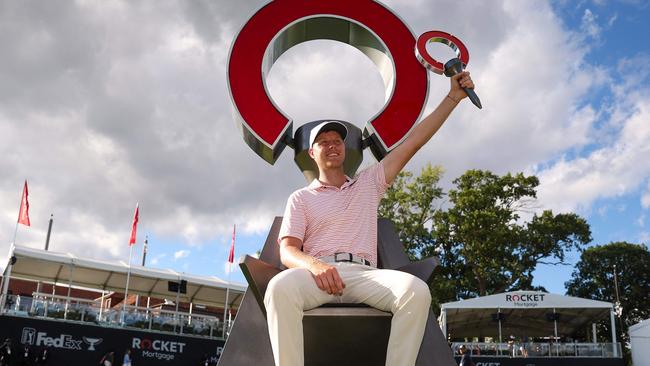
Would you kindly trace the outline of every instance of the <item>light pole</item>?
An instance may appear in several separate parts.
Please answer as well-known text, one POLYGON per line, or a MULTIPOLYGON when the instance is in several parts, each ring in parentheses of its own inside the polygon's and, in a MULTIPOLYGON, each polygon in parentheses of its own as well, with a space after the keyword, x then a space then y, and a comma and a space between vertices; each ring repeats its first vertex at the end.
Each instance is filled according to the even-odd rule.
MULTIPOLYGON (((616 300, 614 308, 616 314, 618 318, 619 326, 619 331, 621 335, 619 338, 623 341, 623 338, 622 338, 624 334, 622 326, 622 321, 621 319, 623 308, 620 301, 619 296, 619 291, 617 277, 617 267, 615 263, 613 266, 614 276, 615 288, 616 300)), ((614 348, 617 345, 613 345, 614 348)))

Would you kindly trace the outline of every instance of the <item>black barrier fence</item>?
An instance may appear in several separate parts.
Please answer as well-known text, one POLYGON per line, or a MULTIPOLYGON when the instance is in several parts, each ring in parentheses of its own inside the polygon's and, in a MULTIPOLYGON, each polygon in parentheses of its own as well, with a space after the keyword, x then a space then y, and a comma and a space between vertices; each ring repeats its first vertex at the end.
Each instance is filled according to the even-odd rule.
POLYGON ((138 331, 58 321, 4 315, 0 317, 0 344, 9 337, 13 342, 13 358, 17 366, 24 356, 25 345, 29 345, 31 361, 43 348, 47 348, 50 355, 46 364, 56 366, 81 365, 98 365, 103 356, 111 351, 115 352, 115 365, 121 365, 126 348, 131 348, 133 364, 138 366, 157 365, 199 365, 206 356, 211 365, 215 365, 223 349, 224 341, 220 340, 143 331, 138 331))
MULTIPOLYGON (((497 357, 479 357, 473 356, 472 360, 475 366, 624 366, 625 364, 622 358, 586 358, 574 357, 552 358, 519 358, 497 357)), ((460 357, 456 357, 456 362, 460 363, 460 357)))

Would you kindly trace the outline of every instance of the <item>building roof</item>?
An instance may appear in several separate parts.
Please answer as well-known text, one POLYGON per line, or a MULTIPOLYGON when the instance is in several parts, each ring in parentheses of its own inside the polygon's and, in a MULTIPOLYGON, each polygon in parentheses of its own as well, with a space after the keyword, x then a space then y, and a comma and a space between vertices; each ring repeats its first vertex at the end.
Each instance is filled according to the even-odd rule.
POLYGON ((629 327, 628 332, 630 335, 630 337, 634 337, 650 339, 650 319, 647 319, 640 322, 629 327))
POLYGON ((553 319, 553 313, 559 314, 557 319, 558 335, 572 336, 579 330, 586 329, 592 322, 596 322, 608 316, 613 307, 613 303, 542 292, 528 291, 518 291, 492 295, 442 304, 441 308, 446 318, 447 332, 454 337, 493 337, 498 335, 498 318, 497 313, 503 313, 501 323, 503 335, 536 336, 548 336, 554 334, 555 323, 553 319))
MULTIPOLYGON (((108 261, 86 258, 82 258, 70 253, 63 253, 18 246, 12 246, 9 257, 16 256, 16 261, 11 270, 11 277, 54 283, 61 285, 71 285, 107 291, 125 292, 126 283, 129 266, 124 261, 108 261)), ((131 265, 128 293, 165 299, 175 300, 177 295, 176 291, 169 291, 169 282, 187 281, 186 293, 179 293, 179 301, 221 307, 225 305, 227 288, 230 288, 228 302, 230 307, 237 308, 247 287, 238 283, 230 283, 213 276, 201 276, 178 272, 168 269, 159 269, 135 265, 131 265)))

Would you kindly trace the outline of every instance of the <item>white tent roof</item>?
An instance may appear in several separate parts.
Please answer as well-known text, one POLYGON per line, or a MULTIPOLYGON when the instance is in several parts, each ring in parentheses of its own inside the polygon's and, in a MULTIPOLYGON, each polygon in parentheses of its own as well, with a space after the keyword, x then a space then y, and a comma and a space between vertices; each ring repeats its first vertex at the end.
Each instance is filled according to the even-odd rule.
POLYGON ((515 292, 503 293, 442 304, 442 309, 499 309, 520 309, 543 308, 549 309, 558 308, 600 308, 611 309, 613 305, 612 303, 581 298, 574 297, 542 292, 526 291, 517 291, 515 292))
MULTIPOLYGON (((25 247, 12 247, 9 257, 16 256, 16 261, 11 270, 11 277, 61 284, 68 284, 101 290, 121 292, 125 290, 128 267, 127 263, 122 261, 116 262, 78 257, 70 253, 60 253, 25 247)), ((131 265, 129 285, 129 294, 136 294, 158 298, 176 300, 176 292, 168 292, 168 282, 188 281, 186 293, 179 296, 181 302, 191 302, 205 305, 221 307, 225 306, 226 288, 231 287, 228 302, 230 307, 237 308, 246 289, 245 285, 231 282, 229 286, 227 282, 212 276, 200 276, 177 272, 169 269, 160 269, 131 265)))
POLYGON ((650 360, 650 319, 647 319, 629 327, 628 332, 630 336, 631 353, 632 359, 634 365, 647 365, 648 360, 650 360))
POLYGON ((518 291, 492 295, 442 304, 441 307, 446 317, 447 332, 451 333, 453 337, 473 337, 496 336, 498 332, 498 321, 494 318, 496 313, 503 313, 504 319, 501 323, 504 334, 517 334, 531 336, 546 336, 554 333, 554 321, 549 321, 548 316, 554 312, 560 314, 557 322, 558 334, 567 335, 573 335, 577 330, 584 329, 591 323, 602 319, 608 315, 613 307, 612 303, 568 296, 532 291, 518 291))
POLYGON ((631 338, 637 337, 638 338, 645 338, 650 340, 650 319, 647 319, 629 327, 628 331, 630 335, 631 338))

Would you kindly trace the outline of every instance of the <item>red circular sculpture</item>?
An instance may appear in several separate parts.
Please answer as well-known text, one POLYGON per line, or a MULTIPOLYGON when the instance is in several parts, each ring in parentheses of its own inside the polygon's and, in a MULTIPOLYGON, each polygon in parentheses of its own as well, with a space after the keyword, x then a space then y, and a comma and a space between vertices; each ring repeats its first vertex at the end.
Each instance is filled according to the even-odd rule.
POLYGON ((426 48, 427 43, 432 42, 439 42, 447 45, 455 51, 457 56, 462 61, 463 65, 467 65, 469 61, 469 53, 465 45, 456 37, 446 32, 434 30, 424 33, 418 37, 417 44, 415 50, 417 59, 428 69, 438 74, 444 74, 444 63, 438 61, 431 57, 426 48))
POLYGON ((332 39, 352 45, 368 56, 380 68, 386 89, 386 103, 383 109, 366 124, 363 134, 370 143, 371 151, 379 159, 403 140, 419 118, 424 108, 428 92, 428 74, 413 56, 413 50, 416 45, 415 37, 401 19, 382 4, 372 0, 329 0, 325 1, 303 0, 276 0, 269 3, 256 12, 243 27, 233 43, 230 53, 227 78, 235 111, 245 142, 260 156, 269 163, 273 164, 292 137, 292 121, 273 102, 269 96, 265 83, 266 75, 277 58, 290 47, 301 42, 318 39, 332 39))

